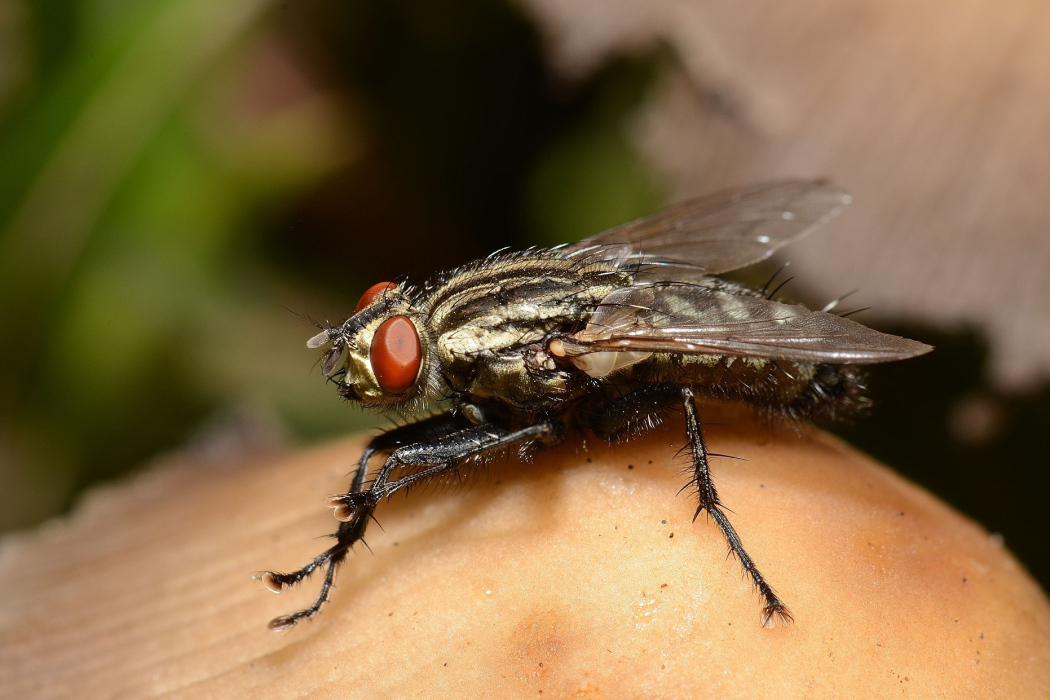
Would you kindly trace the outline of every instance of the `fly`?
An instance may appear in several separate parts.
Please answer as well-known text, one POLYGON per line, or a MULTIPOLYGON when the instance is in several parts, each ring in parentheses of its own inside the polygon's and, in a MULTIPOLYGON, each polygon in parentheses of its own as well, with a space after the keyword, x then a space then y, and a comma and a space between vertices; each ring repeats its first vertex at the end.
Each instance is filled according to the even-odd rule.
POLYGON ((344 398, 372 408, 409 415, 426 406, 442 405, 443 412, 392 429, 372 439, 363 452, 348 491, 327 500, 339 522, 334 545, 296 572, 257 574, 268 589, 278 592, 323 569, 321 592, 311 607, 271 620, 270 629, 285 629, 316 614, 328 599, 337 568, 363 535, 377 505, 398 490, 469 468, 512 448, 525 458, 535 449, 560 443, 572 434, 589 433, 610 441, 623 440, 655 424, 662 413, 679 406, 683 410, 698 503, 694 520, 705 511, 715 522, 762 598, 762 625, 786 624, 794 618, 745 550, 729 520, 710 476, 697 399, 740 400, 771 416, 795 420, 833 419, 867 404, 858 365, 907 359, 932 350, 920 342, 877 332, 844 317, 774 300, 761 291, 715 276, 757 262, 836 215, 851 198, 822 182, 786 181, 735 190, 687 201, 573 244, 492 255, 414 286, 381 282, 364 293, 351 317, 308 340, 309 348, 323 348, 322 368, 344 398), (372 481, 366 479, 371 457, 386 456, 372 481))

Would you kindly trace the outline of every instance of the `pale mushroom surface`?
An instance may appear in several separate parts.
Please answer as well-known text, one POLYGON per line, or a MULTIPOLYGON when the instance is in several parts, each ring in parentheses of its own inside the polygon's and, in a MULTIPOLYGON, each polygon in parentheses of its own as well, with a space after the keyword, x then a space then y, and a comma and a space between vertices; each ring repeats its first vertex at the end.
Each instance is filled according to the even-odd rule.
POLYGON ((766 630, 759 625, 759 603, 713 523, 692 519, 696 499, 678 491, 686 482, 679 421, 612 448, 595 442, 550 449, 529 464, 508 457, 471 488, 419 491, 381 506, 367 542, 343 567, 333 599, 320 616, 285 633, 269 632, 266 621, 310 601, 318 581, 276 597, 249 577, 254 570, 296 568, 322 550, 335 523, 322 505, 324 496, 342 490, 364 440, 359 437, 275 460, 208 469, 172 459, 125 483, 91 494, 69 519, 5 541, 0 554, 0 685, 10 697, 187 697, 585 697, 589 698, 920 697, 1035 697, 1050 694, 1050 607, 1044 594, 998 540, 927 493, 825 433, 767 428, 736 409, 704 409, 711 451, 741 458, 713 460, 715 481, 747 548, 791 608, 795 623, 766 630))

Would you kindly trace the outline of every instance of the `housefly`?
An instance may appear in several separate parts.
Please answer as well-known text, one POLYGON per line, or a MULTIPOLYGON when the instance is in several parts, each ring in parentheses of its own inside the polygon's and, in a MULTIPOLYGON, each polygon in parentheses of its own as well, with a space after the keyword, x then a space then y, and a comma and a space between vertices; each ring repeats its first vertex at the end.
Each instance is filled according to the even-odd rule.
POLYGON ((351 317, 308 340, 309 348, 323 348, 322 367, 344 398, 367 407, 410 414, 435 404, 445 410, 378 434, 364 449, 348 491, 327 500, 339 524, 333 545, 297 572, 256 574, 275 593, 323 568, 321 592, 311 607, 272 620, 271 629, 285 629, 317 613, 328 599, 336 570, 363 534, 379 502, 401 489, 466 470, 513 448, 525 459, 536 449, 584 432, 611 441, 626 439, 655 424, 665 410, 682 407, 698 510, 714 520, 762 598, 762 625, 788 624, 792 615, 751 559, 727 517, 710 475, 697 399, 739 400, 771 416, 792 419, 832 419, 866 404, 858 365, 906 359, 930 351, 929 345, 872 330, 837 314, 784 303, 761 291, 714 276, 761 261, 838 213, 851 197, 821 182, 787 181, 735 190, 688 201, 573 244, 500 253, 436 276, 420 285, 379 283, 365 292, 351 317), (367 480, 370 458, 386 455, 374 478, 367 480))

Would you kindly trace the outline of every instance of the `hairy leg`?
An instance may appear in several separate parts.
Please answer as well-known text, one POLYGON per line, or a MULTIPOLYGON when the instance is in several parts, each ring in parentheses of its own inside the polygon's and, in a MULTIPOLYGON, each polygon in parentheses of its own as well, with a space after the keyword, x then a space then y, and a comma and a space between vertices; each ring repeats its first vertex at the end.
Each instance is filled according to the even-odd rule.
MULTIPOLYGON (((373 438, 363 451, 349 489, 350 493, 363 491, 370 458, 377 453, 390 452, 403 445, 439 440, 444 436, 461 428, 464 422, 448 413, 443 413, 391 429, 373 438)), ((299 570, 285 574, 270 572, 261 572, 255 575, 272 591, 279 592, 284 588, 299 583, 336 555, 338 544, 317 557, 299 570)), ((333 536, 339 542, 360 540, 364 533, 364 526, 344 522, 333 536)))
POLYGON ((784 625, 793 620, 789 611, 759 571, 745 550, 738 535, 726 516, 709 471, 708 458, 709 454, 703 439, 698 412, 693 391, 688 388, 679 390, 685 414, 687 431, 691 444, 694 467, 694 482, 696 486, 699 502, 693 521, 704 511, 716 522, 728 544, 730 553, 736 556, 760 593, 764 602, 762 618, 763 626, 773 626, 777 618, 784 625))
POLYGON ((336 544, 298 571, 289 573, 264 572, 258 575, 267 587, 276 592, 297 583, 323 565, 327 567, 319 596, 310 607, 272 620, 268 626, 272 629, 286 629, 317 613, 327 600, 338 567, 354 544, 363 538, 367 524, 380 500, 397 490, 451 469, 462 467, 465 461, 518 443, 547 438, 553 434, 556 427, 549 423, 542 423, 512 432, 494 425, 484 425, 458 430, 450 429, 443 435, 438 431, 431 431, 425 440, 407 443, 393 450, 370 486, 330 499, 329 505, 334 508, 336 517, 343 521, 335 534, 336 544), (387 481, 394 470, 403 467, 424 467, 418 471, 393 482, 387 481))
POLYGON ((446 412, 391 429, 373 438, 362 452, 349 492, 357 492, 363 489, 371 457, 377 453, 388 453, 399 447, 415 443, 439 440, 450 431, 465 427, 469 424, 463 419, 446 412))

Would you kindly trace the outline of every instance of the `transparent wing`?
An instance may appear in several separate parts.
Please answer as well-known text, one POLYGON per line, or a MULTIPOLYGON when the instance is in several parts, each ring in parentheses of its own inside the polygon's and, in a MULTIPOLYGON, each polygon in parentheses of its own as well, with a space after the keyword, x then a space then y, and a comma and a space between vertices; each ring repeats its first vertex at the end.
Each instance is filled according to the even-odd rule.
POLYGON ((812 311, 800 305, 789 305, 759 297, 741 296, 696 284, 669 283, 619 289, 606 297, 594 313, 585 329, 564 342, 566 353, 575 357, 597 352, 668 352, 690 354, 718 354, 840 364, 875 363, 904 359, 928 352, 931 347, 919 342, 878 332, 850 320, 828 313, 812 311))
POLYGON ((819 181, 783 181, 727 191, 679 203, 652 215, 627 223, 584 240, 558 249, 562 257, 595 259, 623 262, 630 260, 665 261, 693 268, 708 274, 718 274, 749 265, 767 258, 776 250, 831 218, 850 202, 850 195, 819 181))

